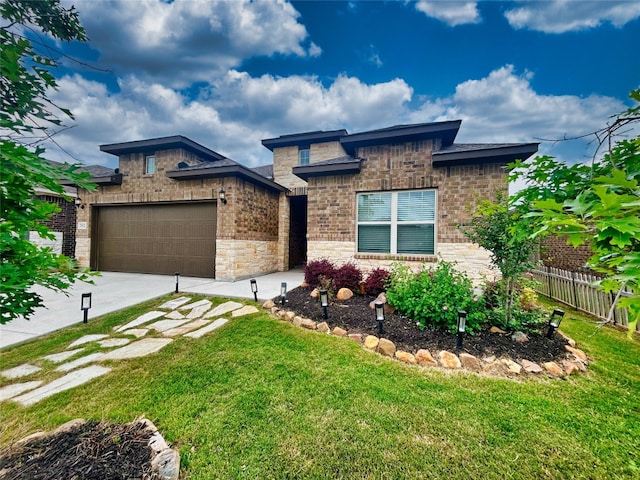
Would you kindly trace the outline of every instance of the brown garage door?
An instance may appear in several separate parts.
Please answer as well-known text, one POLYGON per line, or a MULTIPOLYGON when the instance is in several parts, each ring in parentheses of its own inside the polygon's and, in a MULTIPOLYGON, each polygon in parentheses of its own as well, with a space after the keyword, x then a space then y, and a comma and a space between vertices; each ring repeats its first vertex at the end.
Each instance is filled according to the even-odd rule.
POLYGON ((202 277, 215 277, 216 207, 215 203, 176 204, 110 206, 98 207, 95 211, 93 237, 92 267, 97 270, 141 273, 168 274, 179 272, 183 275, 202 277))

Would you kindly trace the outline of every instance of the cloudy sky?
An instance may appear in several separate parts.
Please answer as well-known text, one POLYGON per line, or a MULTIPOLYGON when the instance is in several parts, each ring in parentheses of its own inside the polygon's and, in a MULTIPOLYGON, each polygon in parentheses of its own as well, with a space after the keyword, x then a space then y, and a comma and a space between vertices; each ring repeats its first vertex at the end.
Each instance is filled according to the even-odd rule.
MULTIPOLYGON (((250 167, 271 163, 271 156, 260 140, 297 132, 345 128, 351 133, 400 124, 463 119, 457 142, 530 142, 584 134, 604 126, 610 116, 630 106, 629 91, 640 86, 640 61, 636 55, 640 40, 640 2, 634 1, 410 1, 323 2, 172 0, 62 1, 66 5, 75 4, 89 38, 88 44, 61 45, 63 52, 96 68, 88 68, 69 60, 58 73, 59 90, 52 95, 57 104, 72 109, 76 120, 54 138, 59 146, 48 145, 47 157, 55 160, 116 166, 116 157, 99 152, 99 145, 180 134, 250 167)), ((541 151, 572 162, 585 160, 592 152, 584 141, 560 142, 542 141, 541 151)))

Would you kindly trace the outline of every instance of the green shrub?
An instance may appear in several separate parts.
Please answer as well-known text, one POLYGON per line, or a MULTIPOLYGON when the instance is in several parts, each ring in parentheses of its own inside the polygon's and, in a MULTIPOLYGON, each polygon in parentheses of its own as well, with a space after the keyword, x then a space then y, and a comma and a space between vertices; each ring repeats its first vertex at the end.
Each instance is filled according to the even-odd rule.
POLYGON ((401 264, 393 264, 387 288, 387 299, 399 312, 413 319, 422 330, 427 326, 447 330, 453 333, 456 331, 458 311, 463 310, 467 312, 466 331, 472 333, 480 329, 485 321, 484 300, 481 296, 474 295, 472 281, 463 273, 455 270, 453 264, 441 260, 435 269, 424 269, 414 274, 408 266, 401 264))

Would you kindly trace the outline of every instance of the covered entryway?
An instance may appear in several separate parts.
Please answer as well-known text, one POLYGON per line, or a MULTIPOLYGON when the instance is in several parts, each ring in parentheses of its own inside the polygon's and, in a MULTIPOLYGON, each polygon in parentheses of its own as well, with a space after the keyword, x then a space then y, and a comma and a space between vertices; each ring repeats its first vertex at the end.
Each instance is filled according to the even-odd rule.
POLYGON ((138 273, 171 274, 178 272, 186 276, 215 278, 216 230, 216 204, 212 202, 191 202, 187 203, 122 205, 94 207, 93 217, 91 266, 94 270, 138 273))

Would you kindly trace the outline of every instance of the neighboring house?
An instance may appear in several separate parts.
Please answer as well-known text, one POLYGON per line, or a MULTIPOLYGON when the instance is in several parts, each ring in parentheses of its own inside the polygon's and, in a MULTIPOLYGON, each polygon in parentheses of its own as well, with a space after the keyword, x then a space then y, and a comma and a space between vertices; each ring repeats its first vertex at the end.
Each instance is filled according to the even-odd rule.
POLYGON ((229 280, 275 271, 284 271, 312 259, 327 258, 339 264, 352 260, 366 270, 400 260, 416 265, 442 258, 456 261, 475 278, 488 272, 488 253, 468 242, 456 227, 468 219, 477 201, 494 198, 497 191, 507 189, 506 164, 518 158, 526 159, 537 151, 537 144, 454 144, 461 120, 400 126, 354 134, 341 130, 300 133, 261 141, 273 154, 273 165, 250 169, 182 136, 169 137, 100 146, 101 150, 119 157, 119 168, 93 180, 100 185, 96 191, 80 193, 88 208, 78 210, 77 257, 84 264, 98 270, 107 270, 190 275, 229 280))
POLYGON ((553 267, 575 272, 579 272, 583 273, 588 270, 586 266, 588 260, 593 254, 589 245, 586 244, 575 247, 567 243, 566 238, 554 236, 544 238, 540 245, 539 252, 539 256, 544 266, 553 267))

